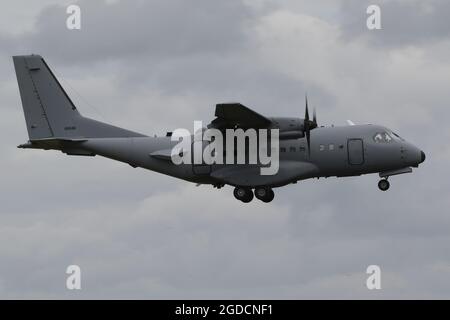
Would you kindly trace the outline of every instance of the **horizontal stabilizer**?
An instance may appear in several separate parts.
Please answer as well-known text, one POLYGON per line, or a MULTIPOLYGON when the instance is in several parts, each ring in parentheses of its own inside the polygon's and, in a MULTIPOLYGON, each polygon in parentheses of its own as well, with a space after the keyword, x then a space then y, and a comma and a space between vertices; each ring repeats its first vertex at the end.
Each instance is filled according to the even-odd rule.
POLYGON ((65 147, 69 145, 73 146, 73 145, 87 141, 87 139, 80 139, 76 138, 72 139, 68 138, 45 138, 43 139, 39 139, 31 140, 24 144, 19 145, 18 148, 29 149, 53 149, 60 150, 65 147))
POLYGON ((171 155, 172 149, 165 149, 163 150, 159 150, 149 154, 152 157, 157 159, 166 160, 172 160, 171 155))

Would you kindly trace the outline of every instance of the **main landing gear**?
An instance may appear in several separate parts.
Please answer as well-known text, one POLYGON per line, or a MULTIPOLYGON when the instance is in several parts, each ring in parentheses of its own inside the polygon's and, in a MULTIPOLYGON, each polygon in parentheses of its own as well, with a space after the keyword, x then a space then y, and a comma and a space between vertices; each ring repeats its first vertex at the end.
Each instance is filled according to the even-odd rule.
POLYGON ((253 199, 254 195, 251 189, 249 188, 240 187, 236 187, 234 190, 233 195, 234 193, 235 198, 245 203, 247 203, 251 201, 253 199))
POLYGON ((272 189, 268 187, 259 187, 255 188, 254 194, 251 188, 240 187, 236 187, 234 190, 233 194, 234 194, 235 198, 245 203, 252 201, 253 197, 256 196, 256 198, 262 201, 267 203, 272 201, 274 198, 274 193, 272 189))
POLYGON ((385 179, 381 179, 378 183, 378 188, 382 191, 387 191, 389 189, 390 185, 390 184, 387 179, 387 178, 385 179))

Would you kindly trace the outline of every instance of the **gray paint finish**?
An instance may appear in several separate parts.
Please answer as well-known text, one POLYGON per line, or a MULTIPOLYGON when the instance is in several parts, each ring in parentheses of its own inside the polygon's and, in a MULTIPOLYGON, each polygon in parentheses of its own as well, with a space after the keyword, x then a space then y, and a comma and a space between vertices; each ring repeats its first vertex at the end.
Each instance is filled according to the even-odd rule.
POLYGON ((294 118, 267 118, 239 103, 218 104, 216 110, 216 119, 208 126, 222 130, 229 128, 276 128, 280 130, 280 147, 279 170, 275 175, 261 175, 259 165, 214 165, 210 166, 185 164, 179 165, 173 164, 168 153, 176 143, 168 137, 151 137, 82 117, 41 56, 35 55, 13 57, 29 135, 30 142, 20 147, 29 148, 57 149, 70 155, 98 155, 129 164, 133 167, 140 167, 191 182, 214 185, 219 188, 226 184, 235 186, 235 197, 248 203, 253 197, 252 188, 263 193, 268 189, 272 194, 271 198, 264 198, 267 202, 273 200, 273 192, 271 188, 284 186, 304 179, 333 176, 348 176, 391 171, 419 165, 424 159, 424 154, 418 148, 398 137, 394 139, 390 130, 381 126, 369 125, 359 125, 340 127, 317 127, 315 113, 313 121, 309 120, 307 103, 304 119, 294 118), (246 197, 240 198, 238 189, 246 197), (378 133, 380 141, 374 141, 378 133))

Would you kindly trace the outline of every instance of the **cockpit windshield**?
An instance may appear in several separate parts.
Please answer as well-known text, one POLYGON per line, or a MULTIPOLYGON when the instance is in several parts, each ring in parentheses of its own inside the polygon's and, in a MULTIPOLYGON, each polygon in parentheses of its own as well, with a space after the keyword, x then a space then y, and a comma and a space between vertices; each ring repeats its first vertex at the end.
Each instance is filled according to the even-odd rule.
POLYGON ((389 143, 393 141, 404 141, 404 139, 402 138, 397 134, 389 130, 385 130, 387 131, 377 132, 373 137, 374 141, 377 143, 389 143))
POLYGON ((400 141, 404 141, 404 139, 394 132, 392 131, 390 132, 394 138, 395 139, 400 141))
POLYGON ((386 131, 384 132, 379 132, 375 134, 373 138, 376 143, 390 143, 393 139, 391 135, 387 132, 386 131))

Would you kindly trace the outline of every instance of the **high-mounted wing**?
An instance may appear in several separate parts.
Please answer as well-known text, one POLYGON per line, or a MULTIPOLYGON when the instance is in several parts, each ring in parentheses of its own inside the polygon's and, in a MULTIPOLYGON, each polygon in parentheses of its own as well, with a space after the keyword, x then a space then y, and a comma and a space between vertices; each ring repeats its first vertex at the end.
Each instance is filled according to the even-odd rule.
POLYGON ((208 127, 211 128, 223 129, 232 128, 266 128, 271 125, 271 121, 267 118, 245 106, 239 103, 224 103, 222 104, 217 104, 215 112, 216 119, 213 120, 208 127))

